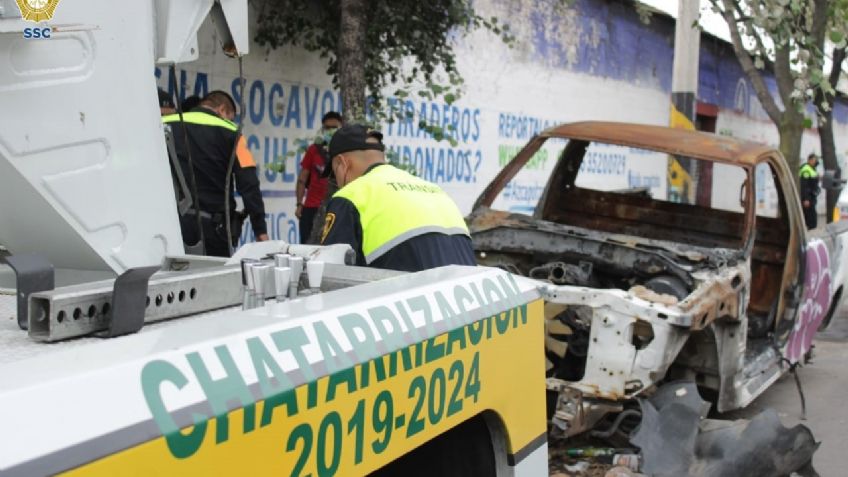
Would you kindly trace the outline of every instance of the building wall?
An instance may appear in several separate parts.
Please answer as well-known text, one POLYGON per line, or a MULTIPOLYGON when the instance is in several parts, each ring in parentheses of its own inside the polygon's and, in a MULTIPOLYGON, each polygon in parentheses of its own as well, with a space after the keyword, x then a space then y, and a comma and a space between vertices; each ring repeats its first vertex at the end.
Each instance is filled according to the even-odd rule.
MULTIPOLYGON (((610 120, 661 125, 668 124, 674 29, 673 19, 656 15, 648 25, 642 23, 629 2, 618 0, 579 0, 570 8, 556 8, 557 0, 478 0, 475 5, 482 14, 507 20, 518 41, 511 49, 491 34, 479 30, 457 39, 457 64, 466 82, 465 95, 454 104, 412 100, 394 103, 415 113, 414 121, 384 125, 385 141, 404 160, 415 165, 420 176, 444 187, 466 214, 486 184, 527 140, 539 131, 556 123, 584 120, 610 120), (416 126, 421 115, 432 122, 456 125, 458 147, 430 138, 416 126)), ((327 66, 317 56, 296 48, 269 49, 254 44, 244 66, 247 83, 244 97, 247 107, 244 131, 258 164, 272 238, 297 242, 294 190, 300 157, 287 157, 297 139, 313 137, 325 112, 340 108, 340 99, 325 71, 327 66), (265 166, 281 159, 287 164, 284 173, 272 172, 265 166)), ((776 131, 765 118, 732 53, 721 44, 703 40, 699 99, 719 106, 718 132, 776 144, 776 131)), ((653 194, 664 198, 668 190, 665 162, 644 160, 646 155, 620 147, 594 147, 593 160, 584 164, 583 184, 600 188, 650 187, 653 194)), ((189 94, 224 89, 240 100, 237 62, 220 53, 213 26, 205 24, 199 35, 200 60, 178 67, 177 78, 189 94)), ((532 210, 563 144, 547 144, 530 165, 504 191, 495 206, 516 211, 532 210)), ((848 109, 842 104, 836 113, 839 124, 838 150, 848 150, 848 109)), ((159 85, 168 88, 171 82, 168 70, 156 69, 159 85)), ((805 137, 804 150, 817 150, 817 137, 813 131, 805 137)), ((254 9, 251 24, 256 25, 254 9)))

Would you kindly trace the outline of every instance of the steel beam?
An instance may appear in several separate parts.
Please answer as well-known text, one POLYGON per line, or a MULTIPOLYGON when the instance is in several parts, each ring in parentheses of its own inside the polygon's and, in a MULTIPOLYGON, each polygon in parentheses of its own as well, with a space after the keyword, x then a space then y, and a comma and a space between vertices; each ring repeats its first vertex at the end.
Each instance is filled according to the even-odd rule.
MULTIPOLYGON (((29 318, 29 336, 36 341, 52 342, 87 335, 107 329, 112 316, 114 279, 85 285, 65 287, 46 292, 33 293, 30 297, 29 318)), ((170 272, 154 275, 149 281, 143 322, 148 323, 231 306, 241 302, 242 296, 240 267, 235 266, 205 269, 195 272, 170 272)))
MULTIPOLYGON (((206 268, 191 267, 186 271, 157 273, 150 278, 144 314, 144 323, 148 323, 185 316, 241 304, 243 297, 240 265, 214 266, 208 263, 206 268)), ((31 294, 29 310, 29 337, 36 341, 53 342, 92 334, 109 328, 114 309, 113 296, 115 279, 80 285, 71 286, 31 294)), ((403 275, 403 272, 330 264, 326 264, 322 286, 322 291, 329 291, 363 283, 403 275)), ((274 282, 267 283, 265 296, 274 297, 274 282)))

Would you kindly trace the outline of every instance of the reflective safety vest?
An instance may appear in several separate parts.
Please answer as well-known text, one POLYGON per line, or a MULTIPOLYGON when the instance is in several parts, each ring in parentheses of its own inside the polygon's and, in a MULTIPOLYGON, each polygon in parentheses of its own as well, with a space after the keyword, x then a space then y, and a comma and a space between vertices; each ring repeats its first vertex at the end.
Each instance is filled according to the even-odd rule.
POLYGON ((818 177, 817 170, 809 164, 806 163, 801 166, 800 171, 800 178, 805 179, 813 179, 818 177))
POLYGON ((441 233, 449 235, 470 235, 462 215, 453 200, 438 186, 423 180, 393 166, 387 164, 375 167, 367 173, 353 181, 335 193, 334 197, 345 198, 355 206, 359 214, 362 231, 362 251, 365 257, 366 263, 370 264, 394 247, 414 237, 429 233, 441 233))
MULTIPOLYGON (((193 124, 222 127, 231 131, 236 132, 238 128, 235 123, 211 114, 196 111, 183 113, 182 117, 184 122, 193 124)), ((171 114, 162 117, 162 122, 167 123, 180 122, 180 114, 171 114)))

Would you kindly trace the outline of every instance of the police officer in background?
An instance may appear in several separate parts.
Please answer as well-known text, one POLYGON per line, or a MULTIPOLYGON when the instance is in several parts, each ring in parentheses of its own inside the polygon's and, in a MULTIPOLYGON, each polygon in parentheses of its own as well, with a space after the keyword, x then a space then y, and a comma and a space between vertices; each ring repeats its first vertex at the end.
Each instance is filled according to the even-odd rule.
MULTIPOLYGON (((245 138, 238 133, 238 127, 232 122, 235 116, 235 103, 230 95, 222 91, 213 91, 203 98, 198 107, 182 115, 187 134, 182 131, 178 113, 162 117, 164 123, 171 126, 175 149, 184 176, 189 182, 193 176, 196 183, 206 256, 230 256, 230 245, 236 243, 241 232, 243 216, 237 213, 232 184, 225 202, 225 187, 227 171, 233 150, 237 146, 232 172, 235 186, 241 195, 257 241, 268 240, 263 199, 261 195, 255 161, 247 148, 245 138), (225 209, 228 205, 230 212, 232 237, 226 237, 225 209), (189 165, 189 155, 194 167, 193 174, 189 165), (185 142, 186 134, 188 138, 188 149, 185 142)), ((180 218, 183 241, 189 245, 196 244, 201 238, 197 229, 197 217, 193 208, 180 218)))
POLYGON ((327 193, 328 188, 327 179, 323 174, 327 159, 327 150, 329 139, 336 130, 341 127, 343 119, 339 112, 329 111, 322 118, 322 128, 320 132, 320 140, 308 147, 301 162, 301 167, 296 186, 296 205, 295 216, 299 219, 300 243, 305 244, 311 235, 315 216, 327 193))
POLYGON ((818 173, 816 168, 819 160, 815 154, 809 154, 807 161, 800 169, 800 194, 805 221, 807 229, 815 229, 817 226, 817 214, 816 210, 817 198, 820 190, 818 173))
POLYGON ((357 265, 413 272, 446 265, 476 265, 470 235, 464 220, 455 203, 441 188, 386 163, 381 133, 368 129, 364 125, 353 124, 344 126, 333 135, 329 145, 329 161, 324 171, 325 176, 333 174, 340 188, 329 201, 321 242, 325 245, 343 243, 350 244, 357 254, 357 265))

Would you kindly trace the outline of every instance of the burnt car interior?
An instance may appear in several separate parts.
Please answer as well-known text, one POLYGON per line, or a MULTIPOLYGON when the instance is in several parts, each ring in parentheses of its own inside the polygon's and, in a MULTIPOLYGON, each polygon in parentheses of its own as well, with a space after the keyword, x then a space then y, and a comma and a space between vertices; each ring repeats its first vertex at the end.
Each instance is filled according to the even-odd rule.
MULTIPOLYGON (((706 206, 657 200, 643 190, 623 191, 605 191, 579 187, 575 183, 583 160, 590 145, 589 141, 570 140, 564 149, 550 182, 548 196, 536 214, 543 220, 599 231, 700 246, 740 249, 745 246, 745 213, 706 206)), ((765 174, 758 174, 755 180, 769 182, 768 186, 778 194, 778 210, 757 213, 755 232, 751 254, 752 283, 749 310, 749 338, 765 338, 773 329, 777 312, 790 232, 783 189, 773 185, 777 178, 771 165, 763 163, 765 174)), ((740 193, 740 203, 744 204, 748 181, 744 181, 740 193)), ((759 184, 761 191, 767 184, 759 184)))
MULTIPOLYGON (((758 212, 755 219, 755 234, 751 256, 751 292, 748 310, 749 324, 748 328, 749 338, 764 338, 773 330, 776 316, 779 311, 779 305, 783 281, 783 272, 789 246, 790 230, 785 198, 782 187, 774 187, 778 195, 778 206, 776 211, 762 213, 758 212)), ((756 180, 768 182, 772 185, 779 179, 770 164, 764 164, 759 167, 767 167, 766 174, 759 174, 756 180)))
POLYGON ((745 215, 741 213, 696 205, 658 200, 645 194, 630 194, 617 191, 603 191, 578 187, 574 184, 590 142, 571 140, 564 150, 551 179, 548 199, 544 203, 540 219, 594 230, 708 247, 741 248, 745 237, 745 215))
MULTIPOLYGON (((723 163, 725 169, 732 169, 739 188, 739 196, 719 198, 723 205, 703 205, 669 201, 662 197, 652 197, 650 189, 645 187, 623 188, 580 186, 581 165, 596 142, 571 139, 565 145, 532 218, 524 215, 490 211, 486 220, 500 222, 501 227, 485 227, 473 234, 476 250, 482 253, 480 263, 556 283, 597 288, 617 288, 632 291, 639 285, 675 303, 685 300, 697 286, 693 272, 706 268, 715 269, 744 259, 749 246, 751 273, 748 336, 751 351, 769 345, 783 285, 783 270, 790 239, 790 224, 781 187, 773 187, 777 178, 772 167, 766 163, 758 175, 751 169, 723 163), (767 187, 779 194, 777 210, 746 213, 745 206, 756 201, 750 184, 753 179, 760 191, 767 187), (749 237, 751 219, 756 222, 755 234, 749 237), (768 187, 755 181, 771 181, 768 187)), ((576 382, 582 378, 590 333, 591 311, 581 306, 546 310, 548 328, 546 342, 549 376, 576 382)), ((680 364, 704 363, 704 353, 715 354, 714 338, 709 328, 695 335, 680 353, 680 364)), ((654 337, 650 326, 639 322, 633 333, 633 345, 640 350, 654 337)), ((701 375, 697 382, 715 390, 718 383, 701 375)), ((653 152, 646 160, 667 161, 668 155, 653 152)), ((726 176, 719 175, 713 180, 727 180, 726 176)))

